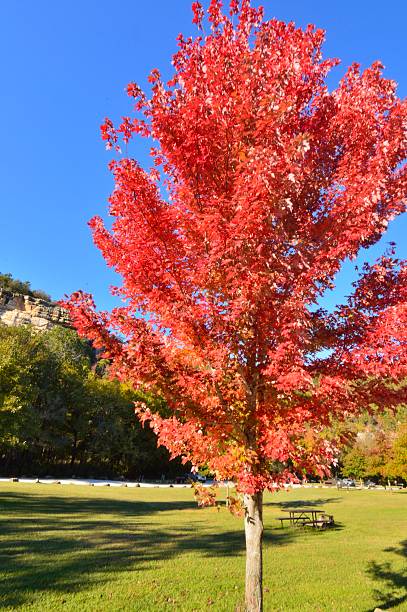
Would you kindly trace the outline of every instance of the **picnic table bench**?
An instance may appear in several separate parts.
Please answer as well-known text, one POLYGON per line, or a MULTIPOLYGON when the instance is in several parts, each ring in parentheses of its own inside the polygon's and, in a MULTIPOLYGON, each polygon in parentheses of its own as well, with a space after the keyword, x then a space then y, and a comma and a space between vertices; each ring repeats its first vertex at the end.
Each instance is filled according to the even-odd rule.
POLYGON ((322 529, 334 524, 334 516, 327 514, 324 510, 315 508, 287 508, 287 509, 282 510, 290 515, 288 516, 277 517, 281 524, 282 529, 285 521, 294 526, 309 526, 322 529))

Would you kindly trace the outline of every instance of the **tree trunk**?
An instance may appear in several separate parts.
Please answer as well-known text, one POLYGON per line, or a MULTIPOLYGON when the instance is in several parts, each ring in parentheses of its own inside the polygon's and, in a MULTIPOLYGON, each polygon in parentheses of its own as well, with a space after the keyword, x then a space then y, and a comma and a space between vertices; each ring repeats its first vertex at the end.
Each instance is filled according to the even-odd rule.
POLYGON ((244 494, 245 519, 246 559, 245 605, 246 612, 262 612, 263 608, 262 573, 262 548, 263 526, 263 493, 261 492, 252 495, 244 494))
POLYGON ((74 432, 74 437, 71 449, 71 455, 70 468, 73 468, 76 459, 77 453, 77 434, 78 433, 74 432))

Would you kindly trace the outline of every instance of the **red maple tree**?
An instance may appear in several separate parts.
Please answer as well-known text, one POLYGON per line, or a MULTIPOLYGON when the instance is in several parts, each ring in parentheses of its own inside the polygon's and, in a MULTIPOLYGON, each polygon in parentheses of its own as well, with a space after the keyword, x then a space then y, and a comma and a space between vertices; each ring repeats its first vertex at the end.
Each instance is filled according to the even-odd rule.
MULTIPOLYGON (((336 458, 336 442, 325 435, 333 419, 344 419, 373 403, 378 406, 395 406, 405 393, 399 382, 407 375, 406 267, 391 250, 373 265, 365 265, 346 304, 329 313, 317 307, 320 296, 331 288, 342 263, 379 239, 390 220, 405 210, 406 105, 397 98, 395 82, 383 78, 380 62, 361 72, 357 63, 350 67, 336 89, 330 92, 325 83, 326 75, 339 60, 321 58, 324 32, 309 25, 305 30, 276 20, 264 21, 262 10, 251 7, 249 0, 231 0, 228 14, 222 12, 220 0, 212 0, 207 12, 211 31, 192 39, 179 36, 173 78, 164 84, 157 69, 150 74, 151 98, 134 83, 128 84, 128 95, 134 99, 134 113, 116 127, 107 118, 101 129, 108 148, 117 148, 137 134, 155 141, 151 154, 154 168, 147 172, 129 156, 110 163, 116 185, 109 201, 114 223, 109 231, 98 216, 90 222, 96 244, 106 260, 122 277, 123 286, 115 290, 127 304, 110 312, 97 312, 92 297, 79 291, 67 302, 77 329, 106 351, 116 375, 164 397, 173 416, 165 418, 138 404, 137 416, 155 430, 159 443, 197 466, 205 464, 220 479, 233 479, 244 496, 247 557, 246 574, 246 610, 260 610, 262 606, 261 572, 262 494, 311 471, 324 476, 336 458)), ((199 2, 193 2, 194 21, 202 31, 206 13, 199 2)))

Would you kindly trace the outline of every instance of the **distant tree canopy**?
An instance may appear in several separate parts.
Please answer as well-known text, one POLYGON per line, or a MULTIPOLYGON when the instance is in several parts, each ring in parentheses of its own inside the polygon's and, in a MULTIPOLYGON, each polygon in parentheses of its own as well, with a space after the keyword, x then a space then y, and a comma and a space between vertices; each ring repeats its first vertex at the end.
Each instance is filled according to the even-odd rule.
POLYGON ((359 479, 371 478, 377 481, 398 480, 403 480, 407 482, 407 405, 401 404, 396 412, 388 411, 381 415, 366 415, 354 424, 355 433, 358 434, 348 447, 343 450, 342 457, 342 474, 348 476, 359 479))
POLYGON ((161 400, 133 390, 128 386, 105 377, 106 363, 95 361, 94 352, 87 342, 79 338, 75 331, 59 327, 43 332, 37 332, 29 327, 0 327, 0 471, 7 475, 29 474, 33 475, 115 477, 137 478, 142 475, 149 477, 171 476, 185 470, 178 461, 170 463, 168 451, 163 448, 157 448, 155 435, 148 428, 144 430, 134 415, 134 401, 141 400, 154 409, 165 413, 165 405, 161 400))
MULTIPOLYGON (((162 447, 157 449, 155 436, 149 428, 144 430, 134 415, 134 401, 142 401, 164 416, 167 410, 163 400, 141 392, 135 392, 130 386, 108 378, 109 362, 104 359, 96 359, 94 350, 88 342, 79 338, 74 330, 57 327, 45 332, 39 332, 30 327, 7 327, 0 324, 0 473, 7 475, 31 475, 115 477, 137 478, 142 475, 148 478, 158 478, 163 474, 169 477, 187 471, 178 460, 170 462, 168 451, 162 447)), ((379 481, 407 479, 407 406, 401 405, 396 413, 389 411, 382 415, 366 414, 353 423, 354 437, 342 451, 341 470, 342 475, 359 479, 373 478, 379 481)))
POLYGON ((0 288, 16 293, 38 298, 48 301, 52 301, 50 295, 43 291, 42 290, 32 289, 29 281, 23 281, 16 279, 9 273, 0 273, 0 288))

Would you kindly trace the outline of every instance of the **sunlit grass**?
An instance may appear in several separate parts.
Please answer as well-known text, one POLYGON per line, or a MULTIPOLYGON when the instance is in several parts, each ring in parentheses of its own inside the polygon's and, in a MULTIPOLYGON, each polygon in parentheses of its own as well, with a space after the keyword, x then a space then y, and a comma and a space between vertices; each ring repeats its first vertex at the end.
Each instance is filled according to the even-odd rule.
MULTIPOLYGON (((244 539, 241 519, 234 518, 225 510, 197 509, 189 489, 102 488, 14 483, 1 483, 0 548, 0 606, 7 610, 127 611, 204 610, 235 611, 243 599, 244 571, 244 539)), ((266 496, 265 517, 265 611, 370 611, 378 607, 395 610, 407 609, 407 592, 404 588, 407 541, 407 492, 343 491, 320 489, 298 489, 292 492, 266 496), (320 506, 334 515, 338 527, 320 533, 310 530, 282 528, 276 518, 281 515, 282 506, 300 503, 320 506)))

